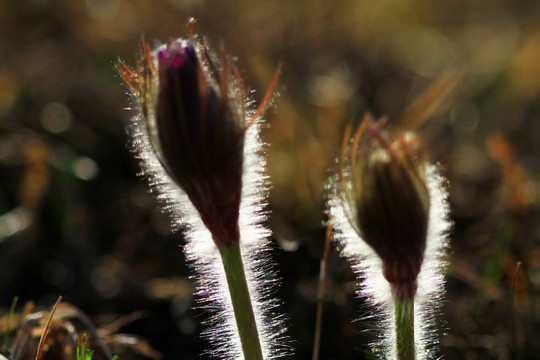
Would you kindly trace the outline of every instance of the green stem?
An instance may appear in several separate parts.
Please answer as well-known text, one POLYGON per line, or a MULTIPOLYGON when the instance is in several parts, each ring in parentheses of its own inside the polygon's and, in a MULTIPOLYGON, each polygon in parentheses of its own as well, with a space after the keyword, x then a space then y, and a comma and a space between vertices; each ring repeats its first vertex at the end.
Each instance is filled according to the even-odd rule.
POLYGON ((235 317, 238 331, 245 360, 262 360, 263 358, 257 327, 250 297, 248 285, 246 280, 242 258, 239 243, 226 246, 220 246, 219 249, 223 264, 231 297, 235 317))
POLYGON ((415 358, 414 320, 414 299, 408 299, 404 300, 394 299, 396 332, 396 346, 397 360, 414 360, 415 358))

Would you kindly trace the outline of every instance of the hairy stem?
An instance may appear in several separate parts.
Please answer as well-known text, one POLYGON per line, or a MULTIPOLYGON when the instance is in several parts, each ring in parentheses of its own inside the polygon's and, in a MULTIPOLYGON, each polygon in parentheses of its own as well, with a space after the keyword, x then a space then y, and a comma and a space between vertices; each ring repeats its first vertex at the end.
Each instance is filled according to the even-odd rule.
POLYGON ((243 263, 239 244, 237 243, 231 245, 219 247, 220 254, 223 262, 237 326, 238 331, 245 360, 262 360, 263 358, 259 337, 248 286, 245 275, 243 263))
POLYGON ((414 327, 414 299, 394 299, 396 332, 396 348, 397 360, 415 360, 415 350, 414 327))

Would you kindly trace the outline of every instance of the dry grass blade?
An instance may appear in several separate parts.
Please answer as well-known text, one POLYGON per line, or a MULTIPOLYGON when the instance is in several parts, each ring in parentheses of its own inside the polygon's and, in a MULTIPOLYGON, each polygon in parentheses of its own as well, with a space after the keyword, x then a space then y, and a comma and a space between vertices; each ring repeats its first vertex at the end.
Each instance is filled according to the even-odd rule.
POLYGON ((6 326, 4 341, 2 347, 2 352, 6 352, 8 347, 8 337, 10 332, 12 316, 13 316, 14 312, 18 299, 17 295, 13 300, 11 305, 10 308, 7 319, 6 326))
POLYGON ((322 320, 324 300, 324 294, 326 274, 326 269, 331 240, 332 228, 331 221, 331 217, 328 222, 324 246, 323 257, 322 255, 319 282, 319 286, 317 300, 317 305, 316 320, 314 340, 313 353, 312 360, 318 360, 319 356, 320 346, 320 340, 322 324, 322 320))
POLYGON ((39 343, 38 350, 36 356, 36 360, 41 360, 42 356, 43 348, 45 341, 46 338, 51 325, 52 320, 57 309, 62 299, 62 297, 60 296, 53 307, 51 311, 45 327, 41 336, 39 343))
POLYGON ((522 319, 518 310, 515 303, 516 291, 516 287, 522 268, 522 262, 517 260, 512 279, 511 288, 511 294, 512 315, 514 331, 514 345, 516 349, 516 353, 515 360, 524 360, 525 358, 524 351, 523 351, 525 343, 525 333, 522 319))
POLYGON ((245 131, 256 121, 267 108, 269 106, 275 87, 276 86, 282 70, 278 68, 274 73, 274 74, 266 92, 259 106, 251 117, 249 121, 244 130, 245 131))
POLYGON ((138 337, 124 334, 118 334, 116 335, 110 336, 108 340, 111 345, 120 345, 124 346, 129 349, 135 354, 151 359, 155 360, 159 360, 163 357, 161 353, 152 348, 146 341, 138 337))
POLYGON ((146 316, 146 313, 143 311, 137 311, 130 314, 126 315, 103 327, 97 331, 99 337, 103 337, 110 336, 118 331, 124 326, 142 318, 146 316))
POLYGON ((489 153, 499 164, 503 172, 503 181, 510 191, 510 208, 515 216, 523 215, 533 201, 534 200, 527 184, 529 180, 519 162, 512 145, 504 135, 498 131, 489 135, 486 141, 486 146, 489 153))
POLYGON ((405 129, 417 129, 427 121, 429 117, 439 110, 445 101, 453 94, 459 83, 462 77, 462 73, 455 71, 450 71, 443 74, 420 95, 416 99, 412 104, 410 104, 396 120, 395 124, 392 128, 393 133, 398 133, 405 129))

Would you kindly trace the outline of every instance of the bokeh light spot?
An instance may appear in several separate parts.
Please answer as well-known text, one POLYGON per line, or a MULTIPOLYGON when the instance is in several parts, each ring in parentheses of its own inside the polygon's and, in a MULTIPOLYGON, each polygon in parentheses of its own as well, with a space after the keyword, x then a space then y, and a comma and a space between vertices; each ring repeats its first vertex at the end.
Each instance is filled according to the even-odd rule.
POLYGON ((99 172, 99 167, 97 163, 93 160, 87 157, 80 157, 74 161, 73 166, 73 170, 75 175, 80 178, 84 180, 91 180, 95 178, 99 172))
POLYGON ((58 102, 53 102, 48 104, 42 109, 40 121, 43 128, 48 131, 52 133, 57 134, 64 132, 70 127, 72 120, 72 115, 71 111, 65 104, 58 102))

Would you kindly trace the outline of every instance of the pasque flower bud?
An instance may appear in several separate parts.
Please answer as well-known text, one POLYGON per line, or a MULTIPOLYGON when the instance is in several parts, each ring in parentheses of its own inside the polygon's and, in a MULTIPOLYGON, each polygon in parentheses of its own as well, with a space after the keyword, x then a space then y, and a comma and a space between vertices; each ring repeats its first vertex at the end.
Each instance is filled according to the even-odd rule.
POLYGON ((360 281, 359 294, 380 307, 382 338, 374 344, 375 351, 381 351, 381 358, 393 358, 403 360, 436 358, 437 354, 430 346, 437 340, 434 336, 434 312, 444 291, 444 269, 446 265, 447 236, 449 229, 446 181, 440 174, 438 166, 425 160, 422 142, 411 131, 395 136, 383 130, 384 120, 374 121, 370 116, 366 116, 354 134, 350 125, 346 129, 338 162, 339 170, 330 183, 332 192, 329 201, 329 211, 334 229, 334 238, 341 246, 341 252, 351 260, 360 281))
MULTIPOLYGON (((357 133, 352 144, 346 148, 345 160, 350 162, 351 195, 347 198, 352 202, 350 220, 362 239, 373 249, 382 260, 384 276, 390 284, 394 296, 401 299, 413 299, 416 292, 418 275, 423 261, 426 244, 430 202, 425 176, 425 165, 421 143, 415 135, 409 132, 403 134, 394 141, 389 140, 378 124, 370 124, 366 138, 360 143, 362 133, 357 133)), ((358 131, 365 131, 365 126, 358 131)))
POLYGON ((238 242, 240 237, 238 223, 241 196, 244 142, 245 121, 243 92, 238 74, 233 82, 229 81, 230 76, 226 56, 222 53, 221 60, 202 43, 190 38, 177 40, 152 52, 142 43, 142 59, 134 71, 120 62, 120 75, 139 100, 152 147, 160 162, 171 178, 186 194, 199 213, 204 224, 210 231, 217 245, 222 246, 238 242))
POLYGON ((244 101, 229 94, 225 61, 221 64, 225 69, 219 72, 210 55, 207 59, 211 64, 208 71, 201 65, 194 44, 188 40, 174 41, 169 46, 158 51, 158 61, 159 87, 156 114, 156 125, 162 162, 171 176, 186 193, 199 212, 203 221, 211 232, 216 242, 223 244, 239 241, 238 218, 242 185, 243 147, 244 141, 242 134, 244 126, 239 101, 244 101))

